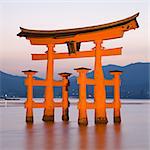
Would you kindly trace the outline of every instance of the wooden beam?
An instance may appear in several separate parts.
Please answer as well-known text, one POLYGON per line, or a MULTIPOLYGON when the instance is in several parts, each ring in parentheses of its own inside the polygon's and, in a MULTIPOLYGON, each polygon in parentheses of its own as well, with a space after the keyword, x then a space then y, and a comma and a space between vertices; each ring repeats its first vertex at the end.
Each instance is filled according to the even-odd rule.
POLYGON ((93 50, 91 51, 83 51, 70 54, 66 53, 55 53, 54 58, 55 59, 61 59, 72 58, 76 58, 89 57, 94 57, 95 55, 95 51, 93 50))
POLYGON ((64 82, 62 81, 53 81, 53 86, 63 86, 64 84, 64 82))
POLYGON ((107 49, 102 51, 102 56, 107 56, 120 55, 122 54, 122 47, 118 47, 120 48, 107 49))
POLYGON ((95 103, 93 102, 94 103, 88 102, 86 104, 86 108, 89 109, 95 109, 95 103))
POLYGON ((33 107, 34 108, 44 108, 45 106, 45 104, 43 103, 38 103, 34 102, 33 107))
POLYGON ((111 103, 106 103, 106 108, 114 108, 114 106, 113 102, 111 103))
POLYGON ((113 79, 111 80, 105 80, 105 85, 108 86, 114 86, 114 80, 113 79))
POLYGON ((32 60, 47 60, 47 54, 32 54, 32 60))
POLYGON ((46 86, 47 84, 46 80, 37 80, 33 79, 33 86, 46 86))
POLYGON ((99 40, 99 41, 112 39, 119 38, 123 37, 124 32, 122 26, 118 26, 120 27, 117 27, 109 29, 99 31, 90 33, 82 34, 73 35, 70 37, 66 37, 68 36, 64 37, 64 35, 61 39, 61 37, 57 38, 45 37, 44 38, 40 37, 39 38, 35 37, 36 38, 32 37, 28 37, 27 39, 31 41, 29 42, 33 45, 48 45, 49 43, 56 44, 64 44, 68 41, 84 42, 88 42, 92 41, 99 40))
MULTIPOLYGON (((90 57, 94 57, 95 55, 95 50, 91 50, 87 51, 82 51, 70 54, 66 53, 55 53, 54 55, 54 59, 65 59, 69 58, 67 59, 73 58, 77 58, 90 57)), ((102 56, 107 56, 120 55, 121 53, 122 47, 117 48, 109 49, 102 50, 102 56)), ((47 60, 47 54, 32 54, 32 60, 47 60)))
MULTIPOLYGON (((45 106, 45 104, 41 102, 36 102, 32 101, 32 108, 44 108, 45 106)), ((27 101, 24 105, 25 108, 28 108, 29 107, 27 101)))
POLYGON ((95 80, 90 78, 86 78, 86 84, 89 85, 95 85, 95 80))
POLYGON ((54 107, 62 107, 63 106, 62 102, 54 102, 54 107))
MULTIPOLYGON (((45 80, 37 80, 33 79, 33 86, 46 86, 50 84, 45 80)), ((54 79, 53 84, 53 86, 63 86, 64 84, 64 82, 60 80, 61 81, 55 81, 54 79)))

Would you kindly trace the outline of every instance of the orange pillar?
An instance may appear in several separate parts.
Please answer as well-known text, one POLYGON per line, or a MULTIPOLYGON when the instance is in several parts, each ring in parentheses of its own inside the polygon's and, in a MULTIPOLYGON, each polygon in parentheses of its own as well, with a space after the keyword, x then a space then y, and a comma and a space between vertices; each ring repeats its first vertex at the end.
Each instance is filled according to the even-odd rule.
POLYGON ((85 68, 76 68, 75 71, 76 69, 79 74, 78 80, 79 88, 79 100, 78 107, 79 111, 78 124, 81 125, 87 125, 88 123, 86 108, 87 108, 86 105, 86 73, 91 69, 85 68))
POLYGON ((68 106, 69 108, 68 95, 68 90, 69 82, 68 78, 71 74, 72 73, 68 73, 64 72, 65 73, 59 73, 59 74, 63 79, 64 86, 63 84, 62 89, 62 108, 63 106, 62 111, 62 120, 64 121, 68 121, 69 119, 69 111, 68 106))
POLYGON ((54 52, 54 45, 52 44, 46 45, 48 46, 47 57, 48 55, 47 66, 46 81, 47 84, 45 88, 45 106, 43 118, 42 120, 45 121, 54 121, 54 108, 53 93, 53 72, 54 58, 53 60, 54 52))
POLYGON ((95 84, 94 89, 94 93, 95 109, 95 123, 98 124, 107 124, 108 121, 106 115, 106 99, 105 82, 103 72, 101 59, 102 55, 102 51, 103 51, 100 44, 102 44, 98 41, 95 41, 96 48, 95 55, 95 61, 94 76, 95 84))
POLYGON ((121 109, 120 94, 120 76, 122 73, 122 71, 110 71, 111 74, 114 75, 114 80, 113 78, 114 82, 114 103, 113 101, 114 105, 114 123, 120 123, 121 122, 120 107, 121 109))
POLYGON ((32 105, 33 101, 33 84, 32 86, 33 76, 34 74, 38 72, 36 71, 29 70, 25 71, 21 71, 26 75, 27 75, 27 77, 25 81, 25 85, 27 86, 27 99, 25 103, 26 111, 26 122, 31 122, 32 124, 33 120, 33 109, 32 105))

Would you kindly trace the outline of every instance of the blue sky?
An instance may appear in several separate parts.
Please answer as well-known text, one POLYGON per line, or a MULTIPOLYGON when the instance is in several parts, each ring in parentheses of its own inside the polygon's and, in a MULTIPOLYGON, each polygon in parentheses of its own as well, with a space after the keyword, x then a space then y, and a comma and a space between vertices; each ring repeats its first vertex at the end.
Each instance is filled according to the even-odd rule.
MULTIPOLYGON (((123 47, 123 51, 122 55, 116 56, 103 57, 103 64, 105 65, 109 64, 126 65, 130 63, 139 62, 145 62, 149 61, 148 42, 148 25, 150 21, 148 18, 148 9, 149 5, 148 1, 140 0, 107 1, 109 0, 101 1, 87 1, 83 0, 79 1, 50 1, 40 0, 32 1, 34 0, 18 1, 9 0, 0 1, 0 58, 0 70, 10 73, 20 75, 22 70, 33 69, 39 71, 38 76, 44 77, 46 69, 46 61, 32 61, 30 53, 43 53, 47 50, 45 46, 36 46, 30 45, 29 41, 24 38, 20 38, 15 35, 20 31, 19 26, 26 28, 33 29, 51 30, 56 29, 61 29, 81 27, 101 24, 119 20, 131 16, 136 13, 140 11, 140 15, 137 20, 139 24, 139 28, 125 33, 123 38, 109 41, 103 43, 103 47, 110 48, 122 46, 123 47)), ((79 59, 59 60, 55 61, 55 77, 58 72, 67 71, 74 73, 73 68, 81 66, 93 68, 94 58, 83 59, 79 59)), ((66 46, 60 45, 61 46, 56 46, 56 50, 62 52, 66 50, 66 46)), ((81 49, 89 49, 94 46, 90 43, 88 44, 83 44, 81 49)))

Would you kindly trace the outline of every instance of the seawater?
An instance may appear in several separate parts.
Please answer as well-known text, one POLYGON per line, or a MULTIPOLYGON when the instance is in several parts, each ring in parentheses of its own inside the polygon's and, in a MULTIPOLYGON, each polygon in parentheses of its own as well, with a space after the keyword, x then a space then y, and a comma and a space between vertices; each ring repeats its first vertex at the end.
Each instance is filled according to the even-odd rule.
MULTIPOLYGON (((79 100, 75 99, 70 99, 71 103, 69 110, 69 114, 70 120, 68 123, 65 123, 61 120, 62 110, 61 108, 55 108, 55 123, 44 123, 42 120, 43 113, 43 109, 34 109, 34 124, 25 124, 25 110, 22 103, 25 99, 20 100, 21 105, 16 104, 10 105, 8 101, 5 107, 0 106, 0 149, 5 150, 104 150, 146 150, 150 149, 150 121, 149 117, 150 111, 150 101, 144 100, 122 100, 123 104, 121 110, 121 114, 122 120, 121 124, 115 125, 113 122, 113 109, 108 109, 107 112, 108 121, 109 121, 107 125, 94 125, 94 110, 88 110, 88 121, 89 123, 87 127, 79 127, 77 122, 78 118, 78 111, 76 103, 79 100)), ((44 101, 41 99, 35 99, 35 101, 44 101)), ((58 101, 61 99, 56 99, 54 100, 58 101)), ((93 101, 90 98, 89 101, 93 101)))

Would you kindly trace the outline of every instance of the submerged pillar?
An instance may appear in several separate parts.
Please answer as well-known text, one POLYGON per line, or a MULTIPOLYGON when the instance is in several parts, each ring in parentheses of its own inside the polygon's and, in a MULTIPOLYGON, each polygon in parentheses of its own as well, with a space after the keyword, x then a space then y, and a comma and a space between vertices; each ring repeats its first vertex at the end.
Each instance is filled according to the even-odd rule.
POLYGON ((28 122, 32 123, 33 121, 33 105, 32 107, 33 99, 33 76, 36 72, 37 74, 37 71, 28 70, 26 71, 22 71, 26 76, 27 74, 27 77, 25 81, 25 85, 27 86, 27 99, 25 103, 26 111, 26 122, 28 122))
POLYGON ((122 73, 122 71, 114 70, 116 71, 110 71, 110 74, 114 75, 114 80, 113 78, 114 82, 114 103, 113 101, 114 105, 114 123, 120 123, 121 122, 120 107, 121 109, 120 94, 120 76, 122 73))
POLYGON ((54 52, 54 46, 53 44, 49 44, 48 46, 47 57, 47 67, 46 80, 46 84, 47 82, 45 89, 45 100, 44 102, 45 106, 43 118, 42 120, 47 122, 48 121, 54 121, 54 108, 53 93, 53 72, 54 58, 53 60, 54 52))
POLYGON ((91 69, 85 68, 76 68, 75 71, 76 69, 79 74, 78 80, 79 88, 79 100, 78 107, 79 111, 78 124, 81 125, 87 125, 88 123, 87 114, 86 107, 87 109, 86 103, 87 105, 86 100, 86 73, 91 69))
POLYGON ((62 87, 62 120, 64 121, 68 121, 69 119, 69 110, 68 106, 69 108, 68 94, 68 90, 69 82, 68 78, 71 74, 72 73, 68 73, 64 72, 65 73, 59 73, 59 74, 63 79, 63 83, 64 83, 62 87))
POLYGON ((94 76, 95 83, 94 88, 94 95, 95 111, 95 124, 107 124, 108 121, 106 115, 106 97, 105 82, 102 66, 102 51, 103 51, 100 44, 102 43, 99 41, 95 41, 96 48, 95 53, 95 59, 94 76))

